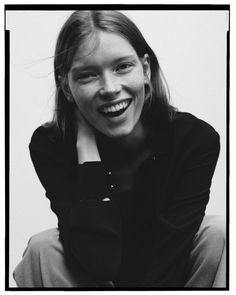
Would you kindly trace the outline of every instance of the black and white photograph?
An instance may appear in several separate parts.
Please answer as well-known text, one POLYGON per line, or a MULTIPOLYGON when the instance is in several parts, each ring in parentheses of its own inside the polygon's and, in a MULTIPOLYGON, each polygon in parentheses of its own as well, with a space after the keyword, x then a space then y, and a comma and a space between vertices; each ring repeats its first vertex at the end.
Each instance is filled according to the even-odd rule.
POLYGON ((22 5, 9 5, 5 6, 5 40, 7 63, 6 97, 9 120, 9 182, 7 201, 7 229, 6 290, 111 290, 229 290, 229 210, 228 203, 229 69, 230 5, 22 5))

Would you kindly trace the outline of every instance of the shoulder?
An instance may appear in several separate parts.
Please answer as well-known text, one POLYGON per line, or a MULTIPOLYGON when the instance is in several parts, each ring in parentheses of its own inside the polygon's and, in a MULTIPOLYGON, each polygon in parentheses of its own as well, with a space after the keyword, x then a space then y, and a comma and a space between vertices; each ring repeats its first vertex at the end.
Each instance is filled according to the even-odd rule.
POLYGON ((37 148, 43 148, 47 149, 47 148, 55 146, 62 141, 56 133, 55 131, 55 127, 51 121, 40 126, 33 132, 30 142, 29 146, 32 147, 37 148))
POLYGON ((219 145, 219 135, 215 129, 208 123, 204 121, 189 113, 183 112, 176 112, 175 116, 171 122, 173 133, 173 138, 176 143, 189 145, 190 144, 195 144, 203 146, 210 146, 219 145))

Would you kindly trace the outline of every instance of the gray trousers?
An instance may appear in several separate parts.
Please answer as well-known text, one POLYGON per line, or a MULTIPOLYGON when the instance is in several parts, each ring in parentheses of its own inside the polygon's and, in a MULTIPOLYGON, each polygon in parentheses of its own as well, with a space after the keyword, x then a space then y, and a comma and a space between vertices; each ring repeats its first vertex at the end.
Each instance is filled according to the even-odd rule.
MULTIPOLYGON (((17 266, 13 274, 15 280, 18 287, 27 287, 36 288, 55 287, 68 288, 113 287, 113 282, 102 282, 96 283, 86 274, 81 270, 72 271, 64 258, 63 246, 59 240, 59 232, 57 228, 47 230, 35 235, 30 239, 27 247, 23 255, 23 259, 17 266)), ((203 221, 193 241, 193 246, 190 257, 191 259, 191 272, 184 288, 222 288, 226 287, 226 256, 225 237, 226 227, 224 218, 216 215, 209 215, 204 217, 203 221)))

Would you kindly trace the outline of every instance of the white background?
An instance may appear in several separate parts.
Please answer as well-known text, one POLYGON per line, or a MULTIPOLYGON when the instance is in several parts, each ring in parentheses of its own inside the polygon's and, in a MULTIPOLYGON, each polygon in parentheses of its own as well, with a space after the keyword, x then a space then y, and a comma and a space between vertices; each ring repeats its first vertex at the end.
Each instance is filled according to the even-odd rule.
MULTIPOLYGON (((24 249, 30 236, 42 230, 56 226, 56 218, 49 208, 49 202, 44 195, 44 191, 36 175, 29 156, 28 146, 33 130, 44 122, 51 119, 54 97, 53 66, 53 56, 56 38, 60 28, 71 12, 61 11, 48 12, 32 11, 7 12, 7 27, 11 32, 11 53, 10 140, 10 287, 14 284, 11 276, 13 269, 20 260, 24 249)), ((170 88, 173 104, 181 110, 190 112, 211 124, 219 133, 221 137, 221 152, 213 180, 210 203, 207 209, 207 214, 220 214, 225 215, 226 201, 226 175, 225 166, 226 148, 225 144, 226 130, 226 32, 228 28, 228 12, 218 11, 128 11, 127 15, 131 17, 142 31, 147 41, 156 53, 170 88)))

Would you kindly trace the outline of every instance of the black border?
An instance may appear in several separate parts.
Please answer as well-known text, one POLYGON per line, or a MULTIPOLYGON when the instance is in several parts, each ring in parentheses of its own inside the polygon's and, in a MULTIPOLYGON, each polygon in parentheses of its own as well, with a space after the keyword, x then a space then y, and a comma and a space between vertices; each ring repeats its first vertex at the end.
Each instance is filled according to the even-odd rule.
POLYGON ((222 4, 214 5, 216 4, 174 4, 170 5, 166 4, 79 4, 81 5, 69 4, 24 4, 17 5, 11 4, 5 4, 5 10, 69 10, 84 9, 88 9, 94 10, 105 9, 128 10, 186 10, 230 10, 230 5, 222 4))
POLYGON ((230 148, 229 146, 230 142, 229 133, 230 135, 230 104, 229 100, 230 78, 230 5, 226 4, 159 4, 83 4, 79 5, 71 4, 6 4, 4 7, 5 42, 5 205, 5 286, 5 290, 8 291, 130 291, 171 291, 175 290, 180 291, 202 291, 229 290, 229 225, 230 221, 229 214, 229 198, 230 148), (227 65, 226 90, 226 124, 227 128, 226 135, 226 206, 226 219, 227 223, 226 238, 227 242, 226 247, 227 266, 226 267, 226 287, 222 288, 140 288, 66 288, 25 288, 9 287, 9 247, 10 243, 9 236, 9 230, 10 214, 9 207, 10 203, 9 196, 10 185, 9 178, 10 168, 9 170, 10 160, 9 156, 10 146, 10 109, 9 105, 10 97, 10 31, 6 29, 6 11, 17 10, 45 10, 49 11, 54 10, 65 10, 88 9, 88 8, 92 10, 98 9, 135 10, 225 10, 229 11, 229 27, 227 33, 227 65))
POLYGON ((226 285, 228 291, 229 289, 229 283, 230 279, 229 277, 230 261, 229 257, 230 247, 229 248, 230 242, 230 209, 229 211, 230 205, 229 185, 230 167, 230 9, 229 11, 229 19, 227 35, 227 52, 226 79, 226 100, 227 98, 226 105, 226 128, 227 126, 226 135, 226 244, 226 259, 227 263, 226 280, 226 285))
POLYGON ((5 242, 5 254, 6 252, 5 259, 5 281, 6 287, 8 283, 9 269, 9 228, 10 214, 9 205, 10 201, 9 196, 9 187, 10 189, 9 180, 9 176, 10 172, 9 165, 10 139, 10 110, 9 106, 10 92, 10 82, 9 84, 10 78, 10 69, 9 71, 10 63, 10 33, 9 31, 5 31, 5 205, 5 242))

